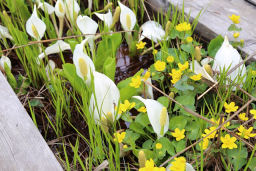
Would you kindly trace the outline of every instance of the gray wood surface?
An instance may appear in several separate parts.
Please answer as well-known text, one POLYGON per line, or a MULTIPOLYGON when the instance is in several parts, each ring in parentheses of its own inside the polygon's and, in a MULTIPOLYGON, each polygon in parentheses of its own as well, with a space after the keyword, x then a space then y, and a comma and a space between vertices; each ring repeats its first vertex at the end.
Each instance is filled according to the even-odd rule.
MULTIPOLYGON (((228 32, 227 30, 229 26, 232 22, 229 18, 232 14, 240 15, 240 23, 237 25, 242 28, 239 39, 244 39, 246 45, 240 50, 248 55, 253 54, 256 50, 256 7, 247 2, 243 0, 184 0, 185 4, 184 6, 186 14, 190 14, 194 18, 196 17, 200 10, 204 9, 203 10, 202 14, 199 19, 199 24, 196 30, 203 36, 209 39, 213 38, 220 34, 221 35, 228 35, 230 40, 234 40, 232 33, 228 32)), ((182 6, 182 0, 169 0, 171 4, 177 5, 181 10, 182 6)))
POLYGON ((17 97, 4 77, 0 71, 0 170, 3 171, 59 171, 63 170, 54 155, 41 135, 17 97))

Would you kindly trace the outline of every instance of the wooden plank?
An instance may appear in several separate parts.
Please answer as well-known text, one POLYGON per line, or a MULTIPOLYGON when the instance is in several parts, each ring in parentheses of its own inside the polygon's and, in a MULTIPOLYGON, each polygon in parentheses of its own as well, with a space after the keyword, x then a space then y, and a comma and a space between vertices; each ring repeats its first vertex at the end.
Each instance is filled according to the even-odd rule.
POLYGON ((6 80, 0 71, 0 170, 7 171, 47 171, 45 170, 54 171, 61 171, 63 170, 52 152, 34 124, 24 108, 6 80))
MULTIPOLYGON (((243 0, 184 0, 184 9, 186 14, 190 14, 191 18, 194 19, 203 8, 203 11, 199 19, 199 23, 196 29, 197 32, 204 37, 210 40, 220 34, 221 36, 227 35, 229 38, 229 40, 234 40, 232 33, 227 31, 229 26, 232 22, 228 17, 234 14, 241 16, 240 20, 241 22, 237 25, 243 29, 240 34, 239 40, 244 38, 245 43, 244 47, 240 49, 244 54, 250 55, 256 52, 256 21, 254 17, 256 16, 256 7, 253 5, 243 0)), ((148 2, 155 5, 159 5, 166 10, 166 5, 165 0, 148 0, 148 2)), ((183 0, 167 0, 172 4, 176 6, 182 10, 183 0)))

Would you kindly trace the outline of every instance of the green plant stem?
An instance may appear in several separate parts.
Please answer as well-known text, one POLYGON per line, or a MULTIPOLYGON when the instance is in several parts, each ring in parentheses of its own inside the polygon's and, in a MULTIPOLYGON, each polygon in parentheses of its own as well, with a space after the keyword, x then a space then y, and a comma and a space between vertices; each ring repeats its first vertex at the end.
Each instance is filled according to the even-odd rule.
POLYGON ((56 19, 54 15, 54 13, 50 15, 52 21, 57 35, 59 35, 58 27, 57 26, 56 19))
POLYGON ((58 38, 61 38, 62 37, 64 22, 64 18, 63 17, 59 17, 59 29, 58 38))

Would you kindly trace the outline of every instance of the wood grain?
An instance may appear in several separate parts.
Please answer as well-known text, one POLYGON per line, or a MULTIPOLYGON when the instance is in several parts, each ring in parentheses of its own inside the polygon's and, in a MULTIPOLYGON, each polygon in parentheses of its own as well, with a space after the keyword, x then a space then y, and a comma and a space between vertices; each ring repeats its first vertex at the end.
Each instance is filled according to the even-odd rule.
POLYGON ((63 170, 45 141, 41 135, 17 97, 4 77, 0 71, 0 170, 3 171, 61 171, 63 170))

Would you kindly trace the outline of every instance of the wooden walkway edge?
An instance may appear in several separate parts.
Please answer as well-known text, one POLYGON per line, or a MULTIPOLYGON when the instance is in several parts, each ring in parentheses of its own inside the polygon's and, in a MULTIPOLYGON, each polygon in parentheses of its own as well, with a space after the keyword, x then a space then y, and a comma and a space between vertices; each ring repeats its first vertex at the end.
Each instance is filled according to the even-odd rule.
POLYGON ((63 170, 52 152, 36 127, 29 116, 10 86, 1 72, 0 73, 0 170, 3 171, 61 171, 63 170))

